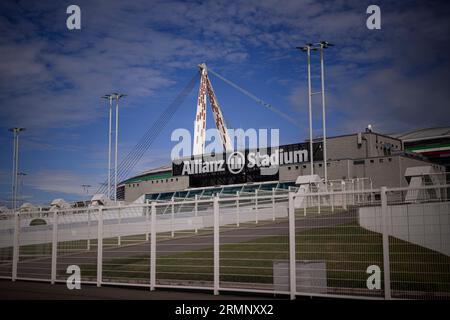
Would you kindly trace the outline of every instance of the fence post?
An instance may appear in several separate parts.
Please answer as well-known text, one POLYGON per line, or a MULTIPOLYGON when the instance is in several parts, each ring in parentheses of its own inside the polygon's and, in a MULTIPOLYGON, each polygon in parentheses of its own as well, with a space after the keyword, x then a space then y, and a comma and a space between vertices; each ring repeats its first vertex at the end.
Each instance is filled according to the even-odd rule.
POLYGON ((219 261, 220 263, 219 256, 219 225, 220 221, 219 216, 219 200, 218 196, 214 196, 213 204, 214 226, 214 282, 214 295, 218 295, 219 293, 219 286, 220 276, 219 261))
POLYGON ((383 233, 382 231, 383 251, 383 267, 384 283, 384 287, 385 299, 390 300, 391 298, 391 292, 390 271, 390 267, 389 244, 389 236, 388 215, 386 187, 381 187, 381 203, 382 227, 383 233))
POLYGON ((334 196, 333 189, 330 190, 331 194, 330 196, 331 202, 331 212, 334 213, 334 200, 335 200, 334 196))
POLYGON ((288 215, 289 217, 289 256, 290 290, 290 299, 292 300, 296 298, 296 247, 295 236, 296 238, 295 229, 295 218, 294 197, 294 193, 290 192, 289 193, 288 215))
MULTIPOLYGON (((118 232, 119 232, 118 236, 118 240, 117 245, 120 246, 121 246, 121 237, 120 233, 121 229, 121 210, 119 206, 118 211, 118 232)), ((119 205, 120 207, 120 204, 119 205)))
POLYGON ((365 190, 364 185, 364 178, 360 178, 359 180, 358 187, 358 197, 357 201, 359 202, 363 202, 364 200, 364 195, 365 197, 364 190, 365 190))
POLYGON ((308 196, 305 194, 302 195, 303 199, 303 202, 304 216, 308 215, 307 214, 307 206, 308 196))
POLYGON ((99 207, 98 218, 97 239, 97 287, 101 287, 102 282, 102 278, 103 248, 103 207, 99 207))
POLYGON ((341 194, 342 200, 342 207, 345 211, 347 208, 347 194, 344 192, 346 191, 345 188, 345 181, 342 181, 341 188, 341 189, 343 193, 341 194))
POLYGON ((355 205, 355 182, 353 178, 352 185, 352 198, 351 196, 352 201, 351 204, 354 205, 355 205))
MULTIPOLYGON (((355 195, 354 196, 356 195, 356 202, 357 204, 360 200, 360 181, 358 176, 356 179, 356 194, 355 193, 355 192, 354 193, 355 195)), ((353 192, 354 190, 355 191, 355 188, 354 188, 353 192)))
POLYGON ((371 179, 370 181, 370 190, 371 188, 370 199, 371 203, 375 202, 374 201, 374 195, 372 191, 373 189, 373 184, 371 179))
POLYGON ((236 193, 236 211, 237 227, 241 226, 240 225, 240 213, 239 200, 240 194, 238 190, 236 193))
POLYGON ((272 220, 275 221, 275 188, 272 188, 272 220))
MULTIPOLYGON (((196 218, 198 215, 198 196, 199 195, 195 194, 194 199, 195 203, 194 201, 194 214, 196 218)), ((195 232, 197 235, 198 231, 198 229, 196 226, 195 228, 195 232)))
POLYGON ((153 291, 155 290, 156 276, 156 203, 152 201, 151 206, 151 246, 150 251, 151 249, 150 256, 150 290, 153 291))
POLYGON ((14 213, 14 219, 15 225, 14 229, 13 248, 13 252, 12 273, 12 281, 16 281, 17 277, 17 271, 19 256, 19 243, 20 223, 20 217, 19 213, 14 213))
POLYGON ((321 202, 320 204, 321 198, 319 194, 317 199, 318 201, 318 214, 320 214, 321 210, 321 202))
POLYGON ((149 217, 149 199, 146 199, 145 202, 147 206, 145 208, 146 224, 147 226, 145 234, 145 241, 149 241, 149 232, 150 230, 148 228, 150 220, 149 217))
POLYGON ((87 242, 87 251, 90 251, 91 246, 90 237, 91 218, 91 215, 90 210, 87 210, 88 218, 87 216, 88 220, 88 226, 87 239, 88 237, 87 242))
POLYGON ((171 203, 171 237, 174 238, 174 199, 172 196, 171 203))
POLYGON ((255 223, 258 224, 258 191, 256 188, 255 193, 255 223))
POLYGON ((54 284, 56 280, 57 256, 57 247, 58 243, 57 238, 58 227, 57 229, 58 223, 58 213, 56 210, 53 214, 53 218, 52 239, 52 248, 51 269, 51 284, 54 284))

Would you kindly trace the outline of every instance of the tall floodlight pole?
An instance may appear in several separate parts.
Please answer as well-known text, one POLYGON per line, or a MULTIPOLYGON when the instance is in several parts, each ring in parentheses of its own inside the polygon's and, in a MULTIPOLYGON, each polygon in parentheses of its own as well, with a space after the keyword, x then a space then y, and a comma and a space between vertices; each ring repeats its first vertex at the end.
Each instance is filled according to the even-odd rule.
POLYGON ((308 86, 308 99, 309 119, 309 123, 310 157, 310 174, 313 175, 314 173, 313 162, 314 164, 313 155, 313 140, 312 117, 312 103, 311 80, 311 51, 314 50, 312 51, 318 50, 312 46, 314 45, 309 43, 302 47, 297 47, 297 49, 299 49, 307 53, 307 64, 308 86))
POLYGON ((16 181, 17 176, 16 173, 16 137, 17 133, 14 128, 9 130, 13 132, 13 160, 12 175, 11 194, 11 206, 14 211, 15 209, 15 202, 14 198, 16 181))
POLYGON ((327 184, 328 180, 327 173, 327 152, 326 141, 327 137, 326 132, 326 121, 325 98, 325 93, 324 70, 324 49, 328 48, 329 47, 334 45, 326 41, 321 41, 319 44, 320 48, 321 70, 321 87, 322 105, 322 109, 323 131, 323 149, 324 167, 324 171, 325 187, 327 190, 327 184))
POLYGON ((23 205, 24 201, 23 196, 23 176, 24 178, 27 174, 23 172, 20 172, 16 175, 18 175, 18 198, 19 198, 22 205, 23 205))
POLYGON ((12 128, 8 130, 12 132, 13 132, 13 162, 12 183, 12 209, 15 211, 17 207, 17 198, 18 180, 18 176, 19 154, 19 134, 20 132, 25 130, 25 128, 21 128, 17 127, 16 128, 12 128))
POLYGON ((112 94, 108 94, 102 97, 105 99, 109 99, 109 122, 108 143, 108 188, 107 195, 108 199, 111 199, 111 155, 112 135, 112 101, 114 97, 112 94))
POLYGON ((119 100, 126 95, 118 93, 116 93, 112 94, 116 100, 116 110, 115 137, 115 159, 114 180, 114 201, 117 201, 117 178, 118 158, 118 129, 119 109, 119 100))

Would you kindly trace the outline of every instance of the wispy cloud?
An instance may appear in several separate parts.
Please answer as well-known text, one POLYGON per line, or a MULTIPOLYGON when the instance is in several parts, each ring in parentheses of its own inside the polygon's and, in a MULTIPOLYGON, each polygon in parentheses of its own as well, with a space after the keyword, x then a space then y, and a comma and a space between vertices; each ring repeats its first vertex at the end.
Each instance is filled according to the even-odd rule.
POLYGON ((96 188, 98 181, 98 177, 64 170, 43 170, 27 177, 27 186, 41 191, 62 193, 70 195, 78 195, 82 196, 86 194, 81 185, 90 185, 96 188))
MULTIPOLYGON (((144 130, 136 130, 137 126, 148 127, 178 92, 182 82, 193 74, 198 63, 206 62, 216 70, 299 119, 304 126, 302 137, 307 137, 306 58, 294 47, 309 41, 328 40, 337 45, 326 52, 326 78, 329 134, 360 130, 370 122, 379 131, 389 132, 425 126, 446 125, 450 117, 448 85, 450 74, 449 50, 450 42, 448 38, 450 5, 443 1, 405 2, 379 1, 382 12, 382 30, 370 31, 365 27, 366 9, 371 2, 358 0, 342 1, 243 0, 185 1, 170 0, 152 1, 76 1, 82 11, 82 31, 68 31, 65 26, 67 2, 44 1, 1 1, 0 7, 0 129, 22 125, 28 128, 21 141, 24 154, 24 165, 31 174, 28 178, 33 187, 41 190, 81 194, 81 183, 97 184, 105 177, 94 170, 105 171, 106 149, 106 105, 100 96, 115 89, 128 94, 121 105, 129 110, 121 115, 121 156, 130 150, 144 130)), ((223 104, 228 122, 254 126, 271 125, 279 120, 262 110, 249 115, 251 109, 237 108, 250 102, 218 88, 217 93, 223 104)), ((159 139, 134 171, 139 171, 165 162, 171 142, 165 137, 165 142, 159 139)), ((1 171, 9 170, 11 136, 4 129, 0 139, 1 171)), ((192 126, 196 97, 193 93, 191 109, 181 109, 179 119, 173 119, 177 126, 192 126)), ((319 89, 318 55, 313 55, 313 87, 319 89)), ((281 132, 298 140, 298 128, 281 132)), ((314 101, 314 120, 319 121, 318 101, 314 101)))

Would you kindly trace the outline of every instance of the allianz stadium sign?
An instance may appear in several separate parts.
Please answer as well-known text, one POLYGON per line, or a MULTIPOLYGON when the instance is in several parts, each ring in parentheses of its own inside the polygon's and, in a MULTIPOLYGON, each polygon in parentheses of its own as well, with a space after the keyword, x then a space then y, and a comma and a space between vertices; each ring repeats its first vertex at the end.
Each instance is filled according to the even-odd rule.
MULTIPOLYGON (((240 174, 250 171, 259 170, 261 175, 272 175, 278 172, 278 167, 282 165, 297 164, 309 161, 309 145, 305 143, 295 144, 266 149, 237 151, 229 153, 204 155, 187 159, 181 159, 173 162, 173 171, 174 175, 200 175, 213 173, 240 174)), ((315 153, 314 159, 321 160, 321 155, 315 153)))

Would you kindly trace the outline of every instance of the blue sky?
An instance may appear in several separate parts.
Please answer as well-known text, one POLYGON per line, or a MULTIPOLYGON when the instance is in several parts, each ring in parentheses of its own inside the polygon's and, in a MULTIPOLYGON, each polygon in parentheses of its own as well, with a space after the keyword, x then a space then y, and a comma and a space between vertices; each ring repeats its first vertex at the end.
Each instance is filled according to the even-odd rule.
MULTIPOLYGON (((449 6, 443 1, 378 1, 382 15, 382 30, 366 29, 366 9, 373 1, 78 1, 16 1, 5 0, 0 3, 0 199, 4 203, 10 196, 12 136, 6 129, 15 126, 27 127, 27 131, 21 135, 21 157, 20 170, 26 173, 22 193, 27 202, 45 203, 56 197, 72 200, 84 197, 81 184, 97 186, 106 179, 107 151, 107 106, 100 96, 113 90, 128 94, 121 104, 120 117, 120 154, 125 155, 197 71, 197 64, 205 62, 213 69, 293 117, 301 126, 294 126, 212 76, 211 80, 229 126, 235 128, 280 128, 280 143, 293 143, 306 138, 308 134, 306 83, 306 57, 293 48, 306 42, 327 40, 337 45, 326 52, 326 69, 328 117, 328 134, 333 135, 361 131, 371 122, 376 131, 387 133, 449 124, 450 116, 448 83, 450 79, 449 50, 449 6), (75 3, 81 7, 81 30, 69 31, 66 27, 66 7, 75 3)), ((170 133, 176 128, 193 129, 197 89, 197 84, 193 91, 138 165, 134 172, 168 163, 171 148, 170 133)), ((320 101, 314 99, 314 136, 321 134, 320 101)), ((313 55, 313 87, 319 89, 318 55, 313 55)), ((214 126, 208 114, 208 127, 214 126)))

